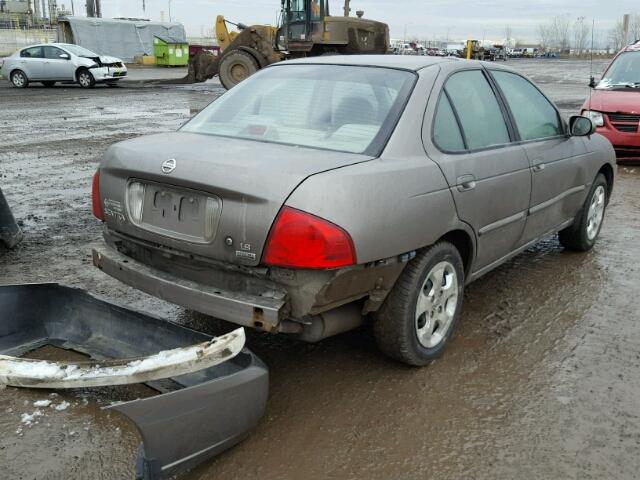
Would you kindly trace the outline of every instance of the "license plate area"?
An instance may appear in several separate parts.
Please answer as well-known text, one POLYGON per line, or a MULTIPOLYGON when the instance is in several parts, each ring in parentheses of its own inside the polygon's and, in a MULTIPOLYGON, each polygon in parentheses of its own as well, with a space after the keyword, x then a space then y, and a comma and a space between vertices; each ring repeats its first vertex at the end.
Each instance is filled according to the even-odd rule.
MULTIPOLYGON (((143 192, 138 191, 137 195, 142 196, 142 210, 141 215, 130 215, 130 219, 141 228, 166 236, 196 243, 211 243, 215 238, 216 232, 222 209, 222 200, 218 197, 197 191, 148 182, 132 181, 127 185, 130 192, 135 190, 136 184, 144 186, 143 192), (137 222, 135 220, 136 216, 141 219, 137 222)), ((131 205, 134 201, 132 195, 128 195, 129 212, 132 212, 131 205)))

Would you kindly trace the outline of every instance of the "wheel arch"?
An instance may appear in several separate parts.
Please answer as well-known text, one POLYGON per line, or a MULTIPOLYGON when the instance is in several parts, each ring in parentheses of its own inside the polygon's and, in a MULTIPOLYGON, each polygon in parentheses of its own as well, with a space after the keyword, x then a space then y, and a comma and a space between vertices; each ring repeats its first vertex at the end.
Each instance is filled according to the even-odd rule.
POLYGON ((11 78, 15 72, 19 71, 21 72, 29 79, 28 75, 27 74, 23 69, 16 67, 14 67, 9 73, 8 79, 11 80, 11 78))
POLYGON ((607 202, 610 198, 611 194, 613 190, 614 182, 614 173, 613 168, 608 162, 599 169, 598 174, 603 174, 607 182, 607 202))
POLYGON ((78 76, 80 72, 84 70, 89 71, 89 68, 85 66, 80 66, 76 68, 74 75, 75 80, 78 81, 78 76))
POLYGON ((475 257, 475 237, 465 228, 460 228, 450 231, 441 236, 436 243, 442 241, 446 241, 452 244, 459 252, 463 262, 465 274, 465 279, 468 279, 472 270, 473 261, 475 257))

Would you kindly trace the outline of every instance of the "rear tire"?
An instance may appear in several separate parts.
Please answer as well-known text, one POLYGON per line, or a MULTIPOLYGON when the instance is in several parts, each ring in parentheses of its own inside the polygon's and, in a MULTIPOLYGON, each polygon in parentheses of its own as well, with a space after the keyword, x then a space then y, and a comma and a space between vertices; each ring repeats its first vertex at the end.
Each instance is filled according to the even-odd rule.
POLYGON ((27 88, 29 84, 28 78, 24 72, 20 70, 16 70, 10 74, 10 78, 12 85, 17 88, 27 88))
POLYGON ((53 87, 56 83, 55 81, 44 81, 46 82, 41 82, 43 86, 49 88, 53 87))
POLYGON ((456 324, 462 307, 465 280, 463 262, 457 249, 450 242, 440 242, 421 252, 408 264, 379 311, 375 314, 374 333, 378 345, 382 352, 393 359, 414 366, 424 366, 442 354, 456 324))
POLYGON ((77 77, 78 82, 82 88, 93 88, 95 85, 95 80, 93 76, 90 71, 86 69, 83 69, 78 72, 77 77))
POLYGON ((569 250, 585 252, 590 250, 595 244, 601 230, 609 197, 608 184, 603 174, 598 174, 585 201, 583 206, 577 216, 573 225, 559 232, 559 240, 562 246, 569 250))
POLYGON ((241 50, 235 50, 223 56, 220 62, 219 71, 219 77, 223 86, 228 90, 255 73, 260 69, 260 66, 252 55, 241 50))

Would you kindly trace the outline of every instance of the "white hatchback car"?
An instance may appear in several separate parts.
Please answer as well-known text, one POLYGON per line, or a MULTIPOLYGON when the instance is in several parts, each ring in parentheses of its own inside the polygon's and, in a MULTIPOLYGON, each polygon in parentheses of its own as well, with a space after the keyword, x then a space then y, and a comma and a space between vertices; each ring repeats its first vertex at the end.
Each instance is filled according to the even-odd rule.
POLYGON ((121 79, 127 75, 127 69, 122 60, 114 57, 99 55, 78 45, 58 43, 51 43, 26 47, 4 59, 0 72, 6 78, 16 87, 25 88, 32 82, 38 82, 48 87, 53 86, 56 82, 69 83, 77 83, 86 88, 92 87, 97 83, 105 83, 109 85, 114 85, 121 79))

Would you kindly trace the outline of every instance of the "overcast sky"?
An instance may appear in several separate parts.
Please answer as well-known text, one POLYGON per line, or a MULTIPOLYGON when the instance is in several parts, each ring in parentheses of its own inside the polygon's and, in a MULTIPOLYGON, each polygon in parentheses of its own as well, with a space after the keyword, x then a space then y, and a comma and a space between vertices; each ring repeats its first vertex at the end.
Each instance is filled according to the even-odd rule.
MULTIPOLYGON (((568 14, 574 17, 583 16, 596 21, 596 29, 602 37, 624 13, 640 13, 640 1, 632 0, 471 0, 467 2, 455 0, 351 0, 352 12, 363 8, 366 18, 383 21, 389 24, 392 38, 402 39, 406 33, 407 37, 419 37, 423 39, 460 39, 473 38, 500 39, 504 38, 505 25, 510 24, 514 38, 532 42, 537 40, 536 30, 538 25, 557 15, 568 14)), ((222 14, 229 20, 247 24, 258 23, 275 23, 281 0, 171 0, 172 18, 185 24, 189 35, 196 36, 211 30, 217 14, 222 14)), ((146 14, 142 9, 143 0, 102 0, 103 16, 107 18, 121 16, 149 18, 153 20, 160 20, 162 10, 168 21, 169 0, 146 0, 146 14)), ((342 13, 343 0, 330 0, 333 15, 342 13)), ((77 15, 84 8, 85 0, 73 0, 77 15)), ((71 0, 58 0, 59 4, 70 6, 71 0)))

